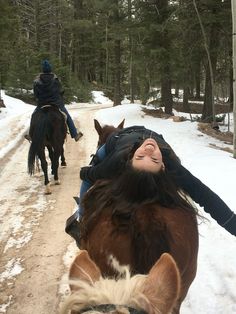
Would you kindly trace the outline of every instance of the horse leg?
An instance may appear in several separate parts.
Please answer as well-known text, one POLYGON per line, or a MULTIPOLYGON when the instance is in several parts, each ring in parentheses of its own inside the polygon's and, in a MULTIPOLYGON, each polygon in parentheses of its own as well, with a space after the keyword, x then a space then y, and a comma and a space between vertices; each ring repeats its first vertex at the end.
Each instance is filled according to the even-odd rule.
POLYGON ((40 162, 41 160, 41 165, 44 175, 45 194, 51 194, 50 184, 48 176, 48 165, 46 159, 45 152, 44 150, 40 152, 39 156, 40 162))
POLYGON ((64 151, 64 147, 62 147, 61 160, 61 165, 62 167, 66 167, 67 165, 66 161, 65 160, 64 151))
POLYGON ((54 153, 53 164, 53 168, 54 180, 56 185, 60 185, 60 180, 58 178, 58 172, 59 162, 60 154, 59 152, 55 150, 54 153))
POLYGON ((53 170, 54 171, 53 167, 53 163, 54 153, 52 148, 49 144, 47 147, 49 155, 49 156, 51 163, 51 172, 52 176, 54 174, 53 170))

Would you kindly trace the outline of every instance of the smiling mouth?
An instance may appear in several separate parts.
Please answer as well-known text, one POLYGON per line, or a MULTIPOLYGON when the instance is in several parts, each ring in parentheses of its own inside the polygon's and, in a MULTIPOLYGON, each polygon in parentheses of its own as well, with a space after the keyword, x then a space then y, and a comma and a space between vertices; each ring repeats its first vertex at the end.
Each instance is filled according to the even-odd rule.
POLYGON ((149 140, 145 143, 145 147, 149 147, 148 148, 152 147, 154 150, 156 147, 156 145, 154 144, 157 144, 152 141, 154 140, 149 140))
POLYGON ((146 147, 150 147, 155 148, 154 144, 152 143, 148 143, 144 146, 146 147))

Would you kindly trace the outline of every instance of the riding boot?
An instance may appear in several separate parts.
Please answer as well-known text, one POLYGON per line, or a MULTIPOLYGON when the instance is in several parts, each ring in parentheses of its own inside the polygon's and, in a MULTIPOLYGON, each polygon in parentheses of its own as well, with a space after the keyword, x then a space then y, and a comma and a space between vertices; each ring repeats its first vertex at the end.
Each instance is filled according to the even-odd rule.
POLYGON ((32 141, 32 140, 29 134, 25 134, 24 137, 24 138, 30 142, 32 141))
POLYGON ((77 213, 75 212, 74 214, 67 219, 66 223, 65 232, 71 236, 76 242, 76 243, 79 248, 80 238, 80 232, 79 228, 80 224, 78 220, 77 219, 77 213))
MULTIPOLYGON (((68 218, 66 222, 65 231, 68 234, 74 239, 75 239, 77 245, 79 248, 80 238, 80 221, 82 217, 78 217, 78 210, 68 218)), ((78 206, 79 206, 79 199, 78 197, 74 197, 75 200, 78 206)))

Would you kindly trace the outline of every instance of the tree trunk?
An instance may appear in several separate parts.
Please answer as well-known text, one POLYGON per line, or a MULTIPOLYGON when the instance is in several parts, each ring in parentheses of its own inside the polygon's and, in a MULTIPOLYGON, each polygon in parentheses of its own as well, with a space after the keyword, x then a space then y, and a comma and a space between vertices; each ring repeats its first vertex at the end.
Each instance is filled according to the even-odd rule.
MULTIPOLYGON (((130 58, 129 63, 130 61, 129 68, 129 73, 130 91, 130 99, 131 103, 134 103, 134 79, 133 62, 133 40, 132 35, 130 29, 129 30, 129 50, 130 58)), ((130 27, 131 27, 132 19, 132 0, 128 0, 128 18, 130 27)))
POLYGON ((199 62, 196 64, 195 69, 195 98, 196 100, 200 100, 201 98, 201 93, 200 95, 201 90, 200 85, 201 87, 201 68, 200 59, 199 62))
POLYGON ((235 0, 233 0, 231 1, 232 7, 232 13, 233 37, 233 79, 233 108, 234 126, 234 130, 233 145, 233 157, 236 158, 236 4, 235 0))
POLYGON ((189 104, 188 102, 190 93, 189 91, 189 87, 185 82, 184 86, 183 95, 183 111, 186 112, 190 112, 189 104))
POLYGON ((217 58, 217 54, 219 43, 219 33, 218 26, 214 22, 211 26, 210 39, 209 47, 210 63, 208 59, 206 70, 205 89, 204 102, 202 114, 202 118, 200 118, 204 121, 210 121, 214 120, 214 114, 213 110, 214 102, 214 98, 213 100, 214 95, 213 91, 214 87, 212 84, 212 82, 214 86, 214 80, 212 77, 213 74, 213 78, 216 70, 217 58), (211 73, 211 68, 213 72, 214 73, 211 73), (210 64, 211 61, 211 66, 210 64))
MULTIPOLYGON (((161 80, 162 105, 165 107, 165 113, 172 114, 173 102, 171 92, 171 85, 170 54, 171 40, 167 29, 163 28, 162 32, 160 34, 160 47, 163 51, 162 53, 163 57, 162 59, 160 72, 161 80)), ((157 17, 158 21, 162 28, 170 17, 169 4, 168 0, 156 0, 155 5, 157 13, 157 17)))
POLYGON ((162 102, 165 107, 165 113, 168 114, 172 114, 173 100, 172 101, 171 89, 171 85, 170 72, 169 65, 164 66, 165 70, 162 74, 161 81, 161 86, 162 102))
POLYGON ((114 80, 114 101, 113 106, 116 106, 121 104, 121 81, 120 83, 121 77, 121 56, 120 47, 121 43, 120 40, 115 40, 114 47, 115 61, 114 80))
POLYGON ((230 68, 229 83, 229 98, 230 110, 233 111, 234 96, 234 92, 233 83, 234 79, 233 68, 230 68))
MULTIPOLYGON (((113 106, 116 106, 121 104, 121 56, 121 40, 119 39, 115 39, 114 42, 114 95, 113 99, 114 101, 113 106)), ((114 6, 115 5, 113 10, 114 18, 114 23, 118 25, 120 23, 119 6, 119 0, 115 0, 114 2, 114 6)))

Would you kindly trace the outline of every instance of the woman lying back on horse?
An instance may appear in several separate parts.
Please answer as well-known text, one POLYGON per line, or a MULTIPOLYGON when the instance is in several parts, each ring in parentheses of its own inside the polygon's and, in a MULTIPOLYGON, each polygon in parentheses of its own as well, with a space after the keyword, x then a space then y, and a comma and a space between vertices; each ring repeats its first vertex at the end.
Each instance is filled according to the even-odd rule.
MULTIPOLYGON (((175 205, 184 207, 188 207, 186 198, 184 198, 183 193, 204 208, 205 212, 209 213, 214 220, 220 225, 233 235, 236 235, 236 216, 224 202, 220 197, 182 166, 180 161, 168 143, 164 140, 163 136, 142 126, 132 126, 119 131, 115 132, 109 137, 104 145, 98 149, 89 166, 81 168, 80 177, 83 180, 80 192, 80 200, 83 200, 84 193, 99 179, 110 179, 125 176, 125 180, 122 180, 122 185, 118 186, 116 193, 122 193, 130 202, 134 201, 141 202, 151 198, 164 206, 170 206, 171 201, 175 205), (164 195, 160 192, 164 190, 168 192, 164 195), (132 184, 132 189, 127 188, 132 184), (167 184, 169 189, 164 189, 167 184)), ((78 220, 83 216, 83 208, 80 201, 80 205, 76 213, 72 216, 78 220)), ((67 222, 66 232, 73 236, 70 232, 70 227, 74 221, 71 216, 67 222)))

